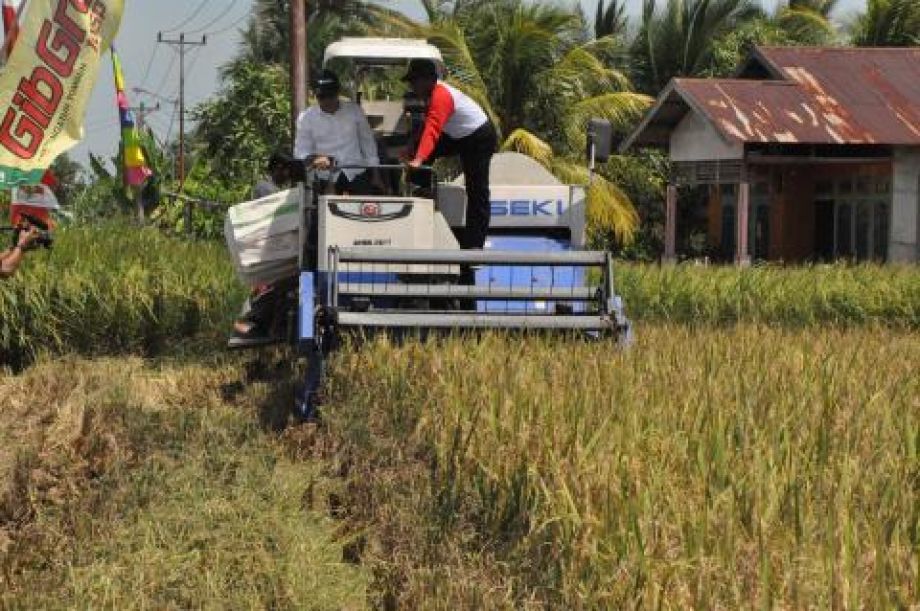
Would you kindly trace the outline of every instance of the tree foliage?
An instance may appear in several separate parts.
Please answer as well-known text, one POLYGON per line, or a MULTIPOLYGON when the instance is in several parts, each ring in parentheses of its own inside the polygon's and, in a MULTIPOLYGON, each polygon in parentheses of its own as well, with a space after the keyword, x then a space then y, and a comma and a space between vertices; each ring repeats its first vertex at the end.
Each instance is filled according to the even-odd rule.
MULTIPOLYGON (((404 35, 424 37, 440 48, 449 70, 449 79, 483 106, 503 136, 502 150, 512 150, 532 156, 565 181, 588 182, 584 168, 585 128, 591 117, 607 117, 619 131, 626 132, 650 105, 650 97, 634 92, 627 74, 608 61, 623 44, 613 35, 594 38, 581 12, 550 3, 509 0, 482 2, 471 0, 464 2, 426 2, 429 24, 402 22, 404 35)), ((595 225, 627 242, 636 230, 638 217, 628 195, 601 176, 589 190, 589 215, 595 225)))
POLYGON ((196 144, 208 158, 215 177, 231 183, 247 182, 251 184, 261 173, 268 158, 274 150, 290 148, 290 88, 287 70, 279 64, 261 64, 250 61, 239 61, 231 64, 224 76, 224 84, 220 94, 196 108, 195 117, 198 122, 196 133, 196 144))
POLYGON ((859 16, 855 23, 853 34, 853 43, 858 46, 920 46, 920 3, 916 0, 868 0, 867 11, 859 16))
POLYGON ((597 4, 594 22, 594 34, 595 38, 600 39, 608 36, 618 38, 624 37, 627 33, 628 23, 628 19, 626 13, 626 3, 622 0, 610 0, 609 4, 604 0, 597 0, 597 4))
POLYGON ((732 31, 742 24, 762 15, 762 11, 753 0, 667 0, 663 7, 659 6, 656 0, 644 0, 641 28, 632 44, 631 52, 635 63, 635 81, 642 91, 656 93, 664 88, 670 79, 676 76, 692 76, 704 73, 712 62, 713 42, 732 31))

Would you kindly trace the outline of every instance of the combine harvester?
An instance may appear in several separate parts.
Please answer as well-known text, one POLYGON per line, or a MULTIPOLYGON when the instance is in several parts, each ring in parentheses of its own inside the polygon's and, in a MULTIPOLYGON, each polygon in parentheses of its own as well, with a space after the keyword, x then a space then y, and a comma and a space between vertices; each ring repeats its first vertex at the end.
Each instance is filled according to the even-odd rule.
MULTIPOLYGON (((423 111, 410 101, 367 101, 360 93, 377 70, 404 69, 410 59, 427 58, 442 64, 440 50, 422 40, 347 38, 331 45, 325 53, 324 64, 346 63, 353 76, 351 91, 366 113, 377 138, 382 164, 376 171, 386 174, 390 194, 378 196, 339 196, 325 191, 314 172, 308 172, 304 185, 295 190, 300 209, 299 297, 295 343, 309 363, 304 387, 297 404, 301 415, 312 415, 323 378, 325 360, 343 332, 425 333, 435 331, 496 329, 569 331, 626 342, 632 332, 615 289, 612 256, 606 252, 585 250, 585 186, 563 185, 539 164, 525 156, 509 152, 494 156, 491 173, 491 229, 485 250, 461 250, 452 230, 465 225, 466 197, 462 182, 434 183, 424 188, 415 186, 397 161, 423 111)), ((610 147, 610 125, 596 120, 591 127, 590 164, 607 159, 610 147)))

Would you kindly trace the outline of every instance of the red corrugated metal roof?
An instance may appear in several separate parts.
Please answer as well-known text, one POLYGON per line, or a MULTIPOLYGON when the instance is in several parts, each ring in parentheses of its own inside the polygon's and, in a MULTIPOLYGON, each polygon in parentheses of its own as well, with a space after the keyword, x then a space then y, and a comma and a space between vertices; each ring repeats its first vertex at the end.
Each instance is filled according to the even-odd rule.
MULTIPOLYGON (((752 61, 760 64, 773 76, 773 80, 731 79, 675 79, 659 99, 651 114, 627 142, 651 141, 640 133, 656 123, 654 115, 673 103, 675 93, 696 111, 704 115, 727 141, 820 144, 873 144, 920 145, 920 48, 832 48, 764 47, 755 49, 752 61)), ((673 124, 672 117, 662 117, 662 124, 673 124)))
POLYGON ((756 49, 755 56, 763 60, 764 64, 780 71, 783 77, 794 81, 815 98, 817 105, 831 116, 837 115, 852 126, 854 132, 862 132, 866 137, 865 142, 892 144, 920 144, 920 48, 823 48, 764 47, 756 49))

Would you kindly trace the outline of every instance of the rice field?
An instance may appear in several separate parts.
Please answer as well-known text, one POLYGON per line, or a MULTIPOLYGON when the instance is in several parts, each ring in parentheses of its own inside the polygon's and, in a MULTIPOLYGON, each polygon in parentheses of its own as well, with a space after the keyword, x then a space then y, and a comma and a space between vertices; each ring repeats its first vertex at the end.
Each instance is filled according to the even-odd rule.
POLYGON ((398 601, 398 608, 914 608, 920 601, 920 343, 917 334, 880 328, 783 330, 756 325, 711 330, 666 325, 640 327, 638 345, 624 354, 608 344, 499 337, 397 346, 381 340, 338 356, 332 369, 330 427, 342 444, 330 458, 348 467, 344 487, 353 508, 352 528, 369 534, 367 561, 376 573, 377 604, 398 601))
MULTIPOLYGON (((0 364, 22 367, 41 353, 124 354, 159 355, 167 345, 203 335, 223 336, 246 291, 234 274, 223 244, 215 242, 190 242, 167 237, 154 230, 115 224, 101 227, 72 227, 60 232, 54 251, 31 253, 16 278, 0 283, 0 364)), ((916 266, 876 266, 756 267, 743 270, 727 267, 624 265, 617 266, 617 289, 625 299, 628 315, 638 322, 672 322, 695 325, 726 325, 740 322, 799 327, 818 325, 851 326, 878 325, 911 330, 920 329, 920 269, 916 266)))
POLYGON ((109 226, 69 228, 59 233, 53 250, 31 252, 14 278, 0 283, 0 365, 25 365, 41 353, 124 354, 157 355, 166 345, 204 333, 223 332, 229 323, 228 315, 242 302, 243 289, 236 280, 224 248, 219 243, 187 242, 166 237, 154 230, 115 224, 109 226))
POLYGON ((616 277, 639 340, 630 350, 581 339, 494 335, 397 344, 378 339, 347 346, 332 359, 323 428, 279 428, 291 395, 291 354, 232 357, 222 354, 222 339, 245 291, 235 278, 221 243, 175 241, 152 231, 116 226, 62 230, 53 253, 31 253, 20 274, 0 286, 0 607, 195 608, 199 607, 535 609, 660 608, 917 608, 920 597, 920 267, 858 266, 720 268, 620 265, 616 277), (268 378, 250 375, 268 360, 268 378))
POLYGON ((674 322, 686 324, 711 324, 758 323, 796 327, 819 325, 849 326, 878 325, 902 328, 920 329, 920 269, 916 266, 839 265, 795 266, 762 265, 744 269, 728 266, 699 266, 690 264, 669 266, 623 264, 617 267, 618 289, 624 297, 630 317, 641 321, 674 322))

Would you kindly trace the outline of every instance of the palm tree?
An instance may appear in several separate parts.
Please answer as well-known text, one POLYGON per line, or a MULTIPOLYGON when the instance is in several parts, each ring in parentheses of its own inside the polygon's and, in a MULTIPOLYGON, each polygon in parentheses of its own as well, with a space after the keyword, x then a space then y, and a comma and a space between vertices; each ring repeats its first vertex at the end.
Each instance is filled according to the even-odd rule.
POLYGON ((787 4, 778 6, 775 16, 776 22, 787 34, 790 38, 802 44, 820 45, 832 43, 837 35, 836 30, 830 19, 830 14, 836 7, 838 0, 788 0, 787 4))
POLYGON ((656 0, 644 0, 641 28, 633 43, 632 51, 636 67, 635 79, 641 90, 653 94, 663 89, 671 78, 677 76, 694 76, 704 73, 711 60, 713 42, 748 21, 762 15, 761 9, 751 0, 668 0, 662 11, 658 9, 656 0))
POLYGON ((594 34, 597 39, 603 38, 608 36, 617 37, 625 36, 628 25, 628 19, 626 15, 626 4, 620 0, 612 0, 608 6, 605 0, 598 0, 594 24, 594 34))
POLYGON ((920 4, 915 0, 869 0, 866 13, 859 16, 854 24, 853 43, 859 46, 920 46, 920 4))
MULTIPOLYGON (((424 0, 431 19, 428 24, 408 23, 406 35, 425 37, 441 49, 453 83, 477 100, 489 114, 504 137, 502 149, 525 153, 545 165, 564 181, 587 181, 587 172, 577 158, 584 154, 586 122, 592 117, 606 117, 624 133, 652 102, 647 96, 632 92, 626 75, 604 64, 603 54, 619 43, 610 35, 595 40, 586 36, 586 24, 578 12, 543 2, 530 3, 522 0, 462 1, 451 2, 424 0)), ((628 240, 636 229, 638 217, 628 197, 612 183, 600 178, 594 181, 588 197, 588 214, 594 228, 613 231, 621 240, 628 240)))
MULTIPOLYGON (((361 33, 384 18, 390 18, 394 12, 364 0, 307 0, 307 28, 308 54, 311 70, 318 70, 323 51, 328 44, 345 35, 361 33)), ((290 0, 256 0, 253 9, 253 15, 247 28, 243 33, 242 52, 237 60, 254 62, 288 64, 290 55, 290 0)))

